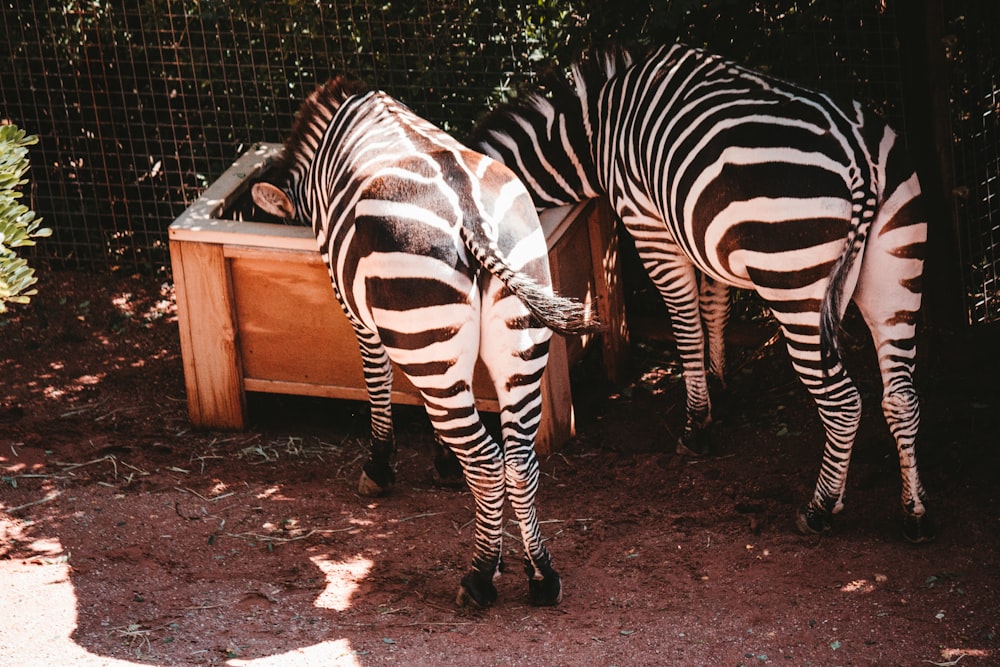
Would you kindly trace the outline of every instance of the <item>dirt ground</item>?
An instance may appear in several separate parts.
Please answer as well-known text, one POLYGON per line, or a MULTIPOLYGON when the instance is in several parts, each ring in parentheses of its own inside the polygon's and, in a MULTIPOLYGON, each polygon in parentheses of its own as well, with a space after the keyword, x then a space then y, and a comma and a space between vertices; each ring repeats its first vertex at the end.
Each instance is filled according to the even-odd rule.
MULTIPOLYGON (((531 608, 519 566, 500 578, 498 605, 484 611, 455 607, 454 596, 472 555, 472 499, 468 492, 438 488, 431 483, 431 435, 422 411, 407 407, 396 414, 402 459, 396 493, 376 501, 354 493, 368 421, 361 403, 272 396, 250 396, 251 429, 245 432, 197 432, 188 423, 176 322, 170 287, 151 280, 56 272, 44 277, 34 303, 0 317, 0 662, 4 665, 553 665, 1000 665, 1000 454, 998 450, 1000 356, 996 331, 949 335, 925 331, 919 371, 923 420, 919 459, 939 534, 935 542, 914 547, 900 537, 897 458, 879 411, 879 382, 856 322, 848 321, 849 367, 856 370, 867 409, 852 465, 846 509, 828 535, 805 537, 794 532, 793 512, 812 492, 822 444, 818 420, 780 345, 764 346, 771 324, 735 322, 730 333, 731 383, 717 399, 711 456, 686 460, 674 454, 675 435, 683 424, 683 391, 669 341, 651 334, 665 324, 635 323, 631 380, 615 388, 603 381, 598 358, 587 358, 573 373, 578 436, 544 459, 538 511, 566 593, 558 608, 531 608)), ((510 563, 520 563, 518 540, 509 539, 510 563)))

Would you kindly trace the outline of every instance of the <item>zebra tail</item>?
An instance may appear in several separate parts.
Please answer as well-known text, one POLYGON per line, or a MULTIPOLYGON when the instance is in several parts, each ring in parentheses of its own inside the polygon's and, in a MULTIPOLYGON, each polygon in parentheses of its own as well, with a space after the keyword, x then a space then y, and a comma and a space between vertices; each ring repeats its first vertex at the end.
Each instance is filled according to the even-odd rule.
POLYGON ((832 365, 840 360, 839 332, 842 318, 840 314, 843 300, 843 290, 847 272, 841 267, 848 267, 852 263, 844 260, 849 256, 845 254, 838 263, 831 276, 830 283, 821 306, 820 319, 820 347, 822 366, 824 376, 828 375, 832 365))
POLYGON ((844 251, 831 272, 831 278, 820 310, 820 348, 823 372, 826 376, 834 365, 841 360, 839 335, 844 311, 846 307, 844 300, 851 297, 846 292, 848 280, 855 262, 865 246, 868 232, 877 211, 875 197, 859 187, 854 193, 853 201, 859 203, 857 216, 853 218, 850 231, 845 241, 844 251))
POLYGON ((485 269, 502 281, 513 294, 518 297, 540 322, 557 333, 565 335, 576 335, 601 332, 606 329, 599 320, 595 311, 577 300, 559 295, 544 287, 528 275, 511 268, 478 226, 473 224, 472 229, 464 225, 460 231, 463 242, 485 269))

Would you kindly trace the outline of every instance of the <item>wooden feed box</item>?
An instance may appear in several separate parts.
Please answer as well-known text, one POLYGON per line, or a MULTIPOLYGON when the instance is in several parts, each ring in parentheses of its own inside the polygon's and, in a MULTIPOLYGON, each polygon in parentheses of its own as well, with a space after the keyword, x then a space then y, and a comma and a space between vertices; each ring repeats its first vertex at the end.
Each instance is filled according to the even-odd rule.
MULTIPOLYGON (((267 167, 281 147, 277 144, 259 144, 242 156, 169 227, 169 242, 178 311, 180 338, 189 413, 192 424, 198 428, 243 429, 247 426, 246 392, 265 392, 367 401, 359 350, 354 333, 336 300, 311 230, 305 226, 226 220, 239 199, 248 200, 247 188, 267 167)), ((569 337, 553 336, 549 360, 543 383, 543 414, 536 449, 546 454, 575 433, 569 369, 595 340, 602 340, 605 369, 611 381, 618 381, 628 348, 615 231, 606 205, 596 200, 544 212, 541 219, 548 243, 554 288, 560 293, 596 304, 609 332, 598 336, 569 337)), ((485 369, 479 367, 474 385, 478 409, 489 412, 500 409, 485 369)), ((419 393, 397 369, 394 374, 393 402, 421 405, 419 393)))

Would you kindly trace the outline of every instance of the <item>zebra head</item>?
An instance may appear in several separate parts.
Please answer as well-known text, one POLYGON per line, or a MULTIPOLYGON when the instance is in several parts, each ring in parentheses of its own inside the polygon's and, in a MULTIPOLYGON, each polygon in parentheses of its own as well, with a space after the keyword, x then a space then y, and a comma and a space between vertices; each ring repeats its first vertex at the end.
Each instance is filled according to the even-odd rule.
POLYGON ((350 100, 362 97, 372 91, 365 83, 339 75, 329 80, 308 96, 297 113, 292 129, 279 156, 272 164, 266 176, 268 180, 255 183, 251 191, 254 202, 264 211, 279 218, 306 222, 310 220, 313 204, 306 186, 307 174, 326 135, 333 127, 333 121, 342 107, 350 100))

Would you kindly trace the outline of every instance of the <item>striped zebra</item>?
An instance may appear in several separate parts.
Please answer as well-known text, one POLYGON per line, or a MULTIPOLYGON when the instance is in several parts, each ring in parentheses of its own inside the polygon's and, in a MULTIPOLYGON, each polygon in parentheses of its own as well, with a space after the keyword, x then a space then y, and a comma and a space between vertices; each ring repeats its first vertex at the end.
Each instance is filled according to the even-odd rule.
POLYGON ((636 57, 621 48, 592 53, 570 67, 571 79, 554 72, 540 77, 538 88, 493 111, 476 127, 468 144, 510 166, 523 179, 538 206, 550 206, 606 194, 635 242, 640 258, 667 305, 683 364, 687 401, 687 423, 678 450, 697 449, 711 416, 705 369, 705 334, 699 311, 708 315, 709 344, 718 346, 727 301, 725 285, 756 290, 780 324, 794 369, 817 405, 827 438, 815 494, 797 513, 797 527, 805 533, 829 529, 831 515, 842 510, 848 466, 861 414, 860 395, 841 363, 837 335, 848 301, 856 303, 873 336, 883 382, 882 409, 896 442, 901 470, 905 536, 915 542, 932 538, 914 452, 919 420, 918 398, 913 383, 916 324, 920 307, 926 226, 917 178, 896 133, 857 103, 842 106, 823 94, 749 70, 701 50, 677 43, 636 57))
POLYGON ((371 449, 358 488, 364 494, 384 493, 394 481, 395 442, 391 414, 392 360, 419 390, 437 438, 455 453, 476 502, 474 567, 463 577, 456 602, 487 606, 497 599, 493 579, 500 569, 503 510, 508 499, 521 528, 531 603, 553 605, 561 599, 561 583, 542 540, 534 506, 539 473, 533 445, 541 414, 540 386, 552 332, 571 333, 596 330, 597 322, 579 303, 552 293, 546 245, 535 208, 523 185, 505 166, 464 146, 387 95, 339 77, 320 87, 305 101, 270 179, 254 184, 253 199, 266 212, 311 223, 338 299, 357 335, 371 408, 371 449), (502 444, 489 435, 477 411, 472 390, 474 365, 481 356, 499 398, 502 444))

